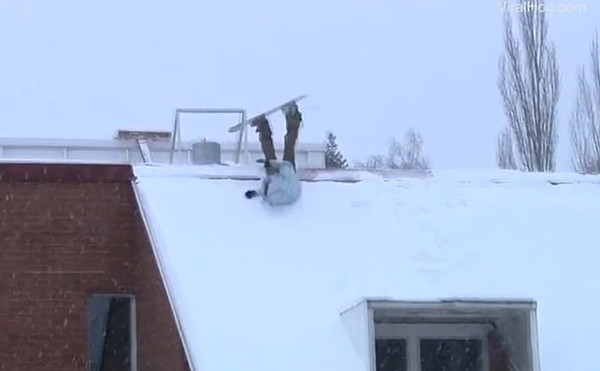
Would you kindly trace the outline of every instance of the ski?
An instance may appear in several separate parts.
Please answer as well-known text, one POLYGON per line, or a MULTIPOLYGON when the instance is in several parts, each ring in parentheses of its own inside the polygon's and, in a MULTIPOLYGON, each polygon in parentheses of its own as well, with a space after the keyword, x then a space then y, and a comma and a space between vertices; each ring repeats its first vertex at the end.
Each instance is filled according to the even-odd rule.
POLYGON ((228 130, 229 133, 237 132, 243 129, 248 125, 251 125, 254 120, 262 116, 268 116, 278 111, 291 104, 302 100, 308 96, 306 95, 301 95, 282 104, 267 111, 246 120, 235 125, 230 127, 228 130))

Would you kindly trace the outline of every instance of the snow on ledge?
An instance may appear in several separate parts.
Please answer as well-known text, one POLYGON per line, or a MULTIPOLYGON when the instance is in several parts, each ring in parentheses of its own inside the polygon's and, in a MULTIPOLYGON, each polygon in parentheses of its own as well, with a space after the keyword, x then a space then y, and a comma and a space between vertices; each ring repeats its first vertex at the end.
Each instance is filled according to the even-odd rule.
MULTIPOLYGON (((587 183, 600 185, 600 175, 585 175, 573 173, 529 173, 517 171, 497 170, 396 170, 332 169, 299 169, 300 178, 305 181, 323 181, 354 182, 373 180, 401 180, 434 178, 450 182, 469 184, 489 183, 494 184, 517 183, 523 185, 534 185, 544 183, 554 185, 587 183)), ((189 177, 205 179, 259 180, 263 175, 263 171, 260 165, 253 166, 232 164, 214 165, 158 165, 140 164, 134 166, 135 172, 138 176, 147 177, 189 177)))
MULTIPOLYGON (((224 179, 247 180, 258 180, 263 176, 264 172, 260 165, 251 166, 230 164, 216 165, 146 165, 143 164, 135 166, 135 171, 138 176, 147 177, 191 177, 203 179, 224 179)), ((412 178, 424 178, 428 177, 432 174, 427 171, 406 171, 401 170, 395 171, 373 171, 349 169, 299 169, 298 172, 302 180, 307 181, 319 181, 356 182, 377 179, 412 178)))

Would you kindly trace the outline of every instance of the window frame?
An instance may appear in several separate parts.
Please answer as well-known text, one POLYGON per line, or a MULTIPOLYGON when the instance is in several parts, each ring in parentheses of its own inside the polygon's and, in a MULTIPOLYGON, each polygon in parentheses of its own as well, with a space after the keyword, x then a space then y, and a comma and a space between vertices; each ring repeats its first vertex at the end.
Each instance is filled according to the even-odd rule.
MULTIPOLYGON (((114 298, 124 298, 129 299, 130 303, 129 317, 130 327, 129 335, 130 345, 130 352, 131 364, 130 371, 138 371, 137 360, 137 306, 136 299, 134 294, 114 293, 92 293, 88 295, 86 306, 86 321, 89 320, 90 301, 95 297, 103 297, 111 299, 114 298)), ((91 370, 91 361, 89 351, 89 343, 90 339, 88 338, 86 342, 87 354, 88 358, 86 364, 86 370, 91 370)), ((86 326, 90 324, 86 322, 86 326)))
POLYGON ((375 335, 374 340, 379 339, 405 339, 407 343, 406 357, 407 363, 407 371, 421 371, 421 367, 420 363, 421 353, 420 340, 423 339, 447 340, 462 339, 466 338, 480 340, 482 343, 482 371, 489 371, 489 361, 487 331, 491 330, 492 326, 488 324, 480 323, 379 323, 375 325, 375 335))
MULTIPOLYGON (((390 298, 364 298, 347 307, 340 314, 357 355, 364 360, 364 371, 376 371, 377 364, 375 346, 376 333, 375 329, 377 324, 384 323, 388 325, 397 324, 413 324, 417 323, 430 324, 437 329, 443 324, 453 324, 453 331, 470 324, 488 324, 499 330, 511 339, 509 344, 518 341, 525 342, 516 348, 508 349, 509 352, 516 351, 515 357, 530 371, 541 371, 540 362, 537 311, 537 301, 530 299, 498 299, 472 298, 466 299, 452 298, 427 301, 423 300, 398 300, 390 298)), ((492 357, 489 333, 485 338, 488 361, 488 368, 492 357)))

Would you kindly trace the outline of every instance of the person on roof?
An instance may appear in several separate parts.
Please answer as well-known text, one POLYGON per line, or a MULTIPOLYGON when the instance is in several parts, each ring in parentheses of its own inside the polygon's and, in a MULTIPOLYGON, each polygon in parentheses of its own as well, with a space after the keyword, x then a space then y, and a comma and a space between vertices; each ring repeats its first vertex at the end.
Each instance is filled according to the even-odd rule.
POLYGON ((267 118, 263 115, 253 121, 251 125, 256 127, 256 131, 259 135, 262 151, 265 157, 264 162, 265 176, 262 181, 259 189, 246 191, 245 195, 247 199, 251 199, 260 197, 270 205, 275 206, 292 204, 300 197, 301 191, 301 183, 296 171, 295 154, 295 146, 297 141, 300 124, 302 120, 302 115, 299 111, 296 102, 287 106, 282 109, 286 119, 286 134, 284 138, 284 148, 282 161, 278 161, 276 157, 272 136, 272 132, 267 118))

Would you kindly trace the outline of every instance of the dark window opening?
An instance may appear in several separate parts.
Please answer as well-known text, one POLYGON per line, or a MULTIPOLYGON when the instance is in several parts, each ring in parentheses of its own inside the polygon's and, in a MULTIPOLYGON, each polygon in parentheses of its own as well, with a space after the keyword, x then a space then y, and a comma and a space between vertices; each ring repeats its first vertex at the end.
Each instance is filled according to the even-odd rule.
POLYGON ((376 371, 407 371, 407 360, 406 356, 407 342, 403 339, 377 339, 375 344, 376 356, 376 371))
POLYGON ((481 340, 477 339, 464 339, 459 340, 443 339, 424 339, 420 341, 421 361, 421 371, 482 371, 482 349, 483 345, 481 340))
POLYGON ((133 313, 133 298, 126 296, 94 295, 90 299, 88 311, 88 341, 89 363, 91 371, 132 371, 133 327, 132 321, 133 313))

